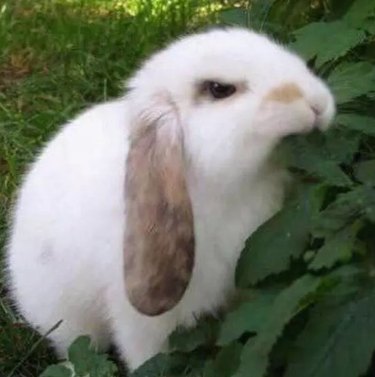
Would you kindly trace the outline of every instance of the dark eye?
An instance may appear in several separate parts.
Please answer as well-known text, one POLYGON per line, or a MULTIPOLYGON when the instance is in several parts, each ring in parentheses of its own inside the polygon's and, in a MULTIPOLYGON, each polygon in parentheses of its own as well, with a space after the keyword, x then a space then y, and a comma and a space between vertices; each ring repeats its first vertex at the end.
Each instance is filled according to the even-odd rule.
POLYGON ((236 88, 234 85, 230 84, 225 84, 213 81, 207 81, 205 86, 212 97, 216 99, 222 99, 230 96, 236 92, 236 88))

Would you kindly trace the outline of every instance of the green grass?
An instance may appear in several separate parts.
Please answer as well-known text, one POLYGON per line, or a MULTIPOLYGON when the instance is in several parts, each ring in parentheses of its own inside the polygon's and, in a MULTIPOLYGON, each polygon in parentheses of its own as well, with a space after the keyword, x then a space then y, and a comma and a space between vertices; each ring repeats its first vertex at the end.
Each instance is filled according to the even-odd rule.
MULTIPOLYGON (((121 93, 123 81, 138 65, 142 59, 174 37, 211 22, 212 6, 204 7, 205 1, 193 0, 182 1, 120 0, 6 0, 0 2, 0 258, 4 247, 7 231, 7 215, 22 174, 41 146, 58 128, 60 124, 88 105, 108 99, 121 93)), ((35 377, 48 365, 55 360, 46 344, 15 315, 6 296, 5 277, 0 272, 0 376, 35 377)))

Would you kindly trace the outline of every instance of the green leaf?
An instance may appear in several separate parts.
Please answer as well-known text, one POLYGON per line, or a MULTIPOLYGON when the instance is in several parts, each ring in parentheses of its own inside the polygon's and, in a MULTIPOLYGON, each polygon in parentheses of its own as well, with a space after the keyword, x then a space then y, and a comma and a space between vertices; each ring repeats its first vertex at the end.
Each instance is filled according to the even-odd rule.
MULTIPOLYGON (((352 162, 353 158, 359 149, 360 143, 360 135, 352 130, 346 130, 333 128, 329 130, 324 134, 321 134, 323 140, 315 145, 318 149, 320 145, 320 150, 321 155, 325 158, 338 164, 348 164, 352 162)), ((315 152, 319 153, 318 150, 315 152)))
POLYGON ((320 301, 325 300, 328 302, 340 302, 356 295, 363 285, 363 281, 368 278, 368 273, 362 265, 352 262, 351 264, 342 265, 332 270, 325 275, 325 278, 330 286, 328 290, 324 290, 320 289, 320 301))
POLYGON ((332 73, 329 76, 327 80, 335 96, 337 104, 340 104, 348 102, 359 96, 366 95, 375 91, 375 67, 371 64, 367 62, 349 63, 345 62, 336 67, 332 73))
POLYGON ((367 19, 362 22, 361 27, 363 29, 371 35, 374 35, 375 33, 375 18, 373 17, 368 19, 367 19))
POLYGON ((362 376, 366 371, 370 363, 372 355, 375 349, 375 339, 373 335, 375 331, 375 294, 373 290, 355 300, 336 306, 325 303, 317 306, 313 311, 307 325, 299 337, 286 373, 284 377, 330 377, 334 376, 347 377, 355 377, 362 376))
POLYGON ((231 25, 235 25, 244 27, 248 27, 248 13, 246 9, 240 8, 235 8, 233 9, 225 10, 219 13, 221 14, 219 14, 221 21, 222 21, 227 24, 231 25))
POLYGON ((311 23, 299 29, 294 32, 295 40, 290 46, 309 60, 316 56, 317 58, 315 64, 318 67, 331 60, 337 59, 344 55, 353 48, 363 42, 365 38, 365 34, 363 30, 351 27, 346 23, 342 21, 329 22, 331 23, 319 22, 311 23))
POLYGON ((69 369, 62 365, 52 365, 48 367, 47 367, 44 372, 39 376, 41 377, 73 377, 73 372, 69 369))
POLYGON ((254 0, 250 2, 249 20, 249 24, 253 29, 261 31, 263 30, 272 7, 276 0, 254 0))
MULTIPOLYGON (((202 364, 206 361, 207 355, 200 353, 189 352, 191 353, 172 353, 166 354, 160 353, 148 360, 128 376, 131 377, 151 377, 182 376, 186 376, 187 369, 194 371, 193 369, 202 370, 203 366, 202 364)), ((200 375, 200 373, 192 375, 200 375)))
POLYGON ((346 128, 356 131, 363 132, 363 133, 371 136, 375 136, 375 118, 367 116, 355 114, 339 114, 336 119, 338 124, 342 125, 346 128))
POLYGON ((167 354, 158 354, 148 360, 138 368, 130 374, 130 377, 163 377, 170 370, 172 357, 167 354))
POLYGON ((314 219, 315 224, 311 232, 317 237, 326 237, 331 235, 354 221, 363 217, 364 216, 370 220, 375 222, 375 190, 369 186, 360 185, 349 192, 338 195, 335 201, 331 203, 317 216, 314 219))
POLYGON ((69 347, 68 354, 68 359, 73 365, 77 377, 84 377, 88 374, 92 377, 113 377, 117 369, 116 365, 111 361, 109 361, 107 355, 104 354, 100 355, 95 352, 90 345, 90 338, 86 336, 81 336, 69 347))
POLYGON ((312 232, 317 237, 327 237, 335 233, 349 224, 361 216, 361 210, 365 204, 364 200, 363 187, 359 186, 349 192, 338 195, 336 199, 327 206, 315 219, 315 225, 312 232))
POLYGON ((367 161, 363 161, 359 163, 357 163, 354 167, 354 172, 355 176, 360 182, 373 186, 375 186, 375 160, 369 160, 367 161))
POLYGON ((349 163, 358 149, 360 136, 346 133, 342 131, 332 130, 325 135, 317 132, 306 136, 293 136, 284 141, 280 148, 286 160, 287 166, 296 168, 306 171, 310 176, 314 176, 321 179, 325 184, 342 187, 350 186, 352 183, 348 176, 343 172, 339 165, 341 163, 349 163))
POLYGON ((375 222, 375 189, 365 185, 364 190, 364 203, 365 203, 362 209, 362 210, 364 214, 367 219, 373 222, 375 222))
POLYGON ((272 348, 282 333, 285 326, 291 319, 308 305, 310 302, 305 300, 305 305, 300 305, 308 295, 314 293, 320 286, 322 279, 309 275, 305 275, 296 281, 290 286, 282 291, 276 299, 271 311, 270 316, 266 318, 256 337, 252 338, 245 344, 241 357, 241 361, 239 369, 234 377, 262 377, 266 375, 268 364, 268 357, 272 348))
POLYGON ((318 155, 308 154, 308 152, 302 156, 307 158, 305 159, 301 158, 300 162, 294 164, 294 168, 295 167, 302 169, 311 174, 309 175, 315 176, 321 179, 326 183, 333 186, 343 187, 350 186, 352 183, 350 179, 334 161, 324 160, 318 157, 318 155))
POLYGON ((311 189, 309 188, 302 191, 297 200, 289 203, 285 208, 264 224, 259 227, 250 237, 247 241, 244 249, 237 264, 236 275, 236 282, 239 287, 245 288, 258 282, 273 274, 279 273, 289 268, 291 257, 296 258, 301 255, 308 240, 312 215, 318 210, 320 203, 320 192, 317 188, 311 189))
POLYGON ((247 332, 258 332, 267 316, 271 312, 271 308, 277 295, 278 291, 259 290, 256 295, 251 301, 245 302, 233 311, 228 313, 222 323, 217 344, 222 345, 227 344, 239 338, 243 334, 247 332))
POLYGON ((356 0, 342 19, 347 22, 358 27, 362 27, 365 20, 371 17, 375 16, 375 2, 367 0, 356 0))
POLYGON ((218 353, 214 360, 209 361, 206 365, 203 373, 203 377, 231 377, 235 373, 238 368, 240 361, 240 356, 243 346, 239 343, 232 343, 222 348, 218 353))
POLYGON ((226 24, 250 28, 254 30, 261 31, 275 32, 280 31, 281 27, 276 23, 267 21, 270 11, 275 0, 256 0, 251 2, 251 9, 238 8, 228 9, 224 10, 219 13, 219 19, 226 24))
POLYGON ((180 328, 176 329, 169 337, 169 348, 174 351, 189 352, 199 347, 199 346, 214 342, 217 336, 219 324, 218 321, 213 318, 208 318, 199 321, 197 325, 192 329, 180 328))
POLYGON ((351 257, 353 252, 354 246, 356 240, 356 236, 361 226, 361 222, 357 222, 346 227, 339 231, 331 237, 326 239, 325 243, 318 251, 313 261, 309 265, 309 269, 314 270, 318 270, 324 268, 331 268, 335 264, 339 262, 343 262, 348 261, 351 257))

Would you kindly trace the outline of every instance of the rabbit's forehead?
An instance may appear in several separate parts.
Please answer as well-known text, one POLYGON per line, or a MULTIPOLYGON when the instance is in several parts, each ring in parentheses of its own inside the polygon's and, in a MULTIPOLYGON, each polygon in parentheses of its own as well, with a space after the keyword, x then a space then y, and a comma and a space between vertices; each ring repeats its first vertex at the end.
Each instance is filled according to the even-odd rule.
POLYGON ((286 83, 293 83, 302 87, 307 87, 311 75, 302 59, 267 37, 250 31, 234 29, 228 31, 217 31, 199 34, 183 38, 150 58, 137 73, 130 82, 130 87, 137 87, 148 93, 169 92, 181 101, 194 98, 197 85, 203 81, 208 80, 237 84, 254 91, 264 94, 286 83))
POLYGON ((245 81, 259 85, 263 83, 268 86, 273 83, 277 84, 278 80, 291 80, 296 79, 307 71, 303 61, 298 57, 264 36, 248 32, 230 33, 218 32, 192 37, 178 42, 167 49, 154 61, 153 68, 155 73, 165 85, 189 85, 195 81, 204 80, 213 80, 231 82, 238 82, 245 81))

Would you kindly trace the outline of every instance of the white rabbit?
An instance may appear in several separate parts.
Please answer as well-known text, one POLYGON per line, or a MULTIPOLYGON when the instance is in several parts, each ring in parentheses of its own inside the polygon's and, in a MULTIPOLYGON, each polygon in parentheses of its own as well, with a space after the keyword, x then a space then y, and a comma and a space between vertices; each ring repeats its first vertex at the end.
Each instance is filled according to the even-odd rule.
POLYGON ((233 291, 235 266, 246 237, 280 208, 287 174, 285 170, 270 163, 270 155, 274 147, 285 135, 306 132, 316 127, 327 129, 335 111, 334 100, 327 86, 309 70, 301 59, 265 36, 243 29, 227 28, 184 37, 150 58, 128 83, 128 92, 120 99, 93 107, 65 125, 47 145, 26 176, 14 209, 14 218, 8 249, 8 269, 11 290, 21 314, 43 334, 61 319, 63 324, 48 336, 62 357, 71 342, 81 334, 88 334, 99 348, 105 349, 112 340, 132 370, 163 349, 169 334, 179 325, 192 326, 199 315, 216 311, 233 291))

